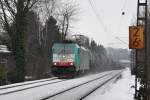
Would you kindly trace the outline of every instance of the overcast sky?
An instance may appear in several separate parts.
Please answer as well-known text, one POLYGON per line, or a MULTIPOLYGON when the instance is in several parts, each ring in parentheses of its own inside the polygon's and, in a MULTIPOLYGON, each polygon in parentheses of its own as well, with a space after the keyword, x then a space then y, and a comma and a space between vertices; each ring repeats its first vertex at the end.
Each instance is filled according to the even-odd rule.
POLYGON ((120 48, 128 48, 128 45, 124 43, 121 42, 118 38, 118 37, 125 42, 128 43, 128 27, 133 21, 135 17, 136 19, 136 13, 137 7, 136 9, 137 4, 137 0, 77 0, 77 1, 79 4, 80 10, 78 15, 78 19, 79 19, 74 25, 73 33, 86 35, 95 40, 100 44, 103 44, 105 47, 108 46, 120 48), (95 12, 94 11, 93 10, 91 6, 89 1, 91 1, 96 11, 95 12), (100 18, 96 17, 96 14, 94 13, 96 12, 99 17, 100 18), (125 12, 125 15, 122 15, 122 12, 125 12))

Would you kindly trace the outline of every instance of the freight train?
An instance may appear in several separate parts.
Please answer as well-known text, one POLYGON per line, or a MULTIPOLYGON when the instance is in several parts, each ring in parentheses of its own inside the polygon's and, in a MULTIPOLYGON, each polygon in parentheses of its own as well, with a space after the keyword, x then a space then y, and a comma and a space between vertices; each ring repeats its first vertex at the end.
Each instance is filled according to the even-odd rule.
POLYGON ((76 43, 55 43, 52 48, 52 68, 51 68, 53 75, 58 77, 61 78, 72 78, 82 73, 83 73, 87 72, 90 68, 90 51, 87 49, 81 46, 80 46, 76 43))

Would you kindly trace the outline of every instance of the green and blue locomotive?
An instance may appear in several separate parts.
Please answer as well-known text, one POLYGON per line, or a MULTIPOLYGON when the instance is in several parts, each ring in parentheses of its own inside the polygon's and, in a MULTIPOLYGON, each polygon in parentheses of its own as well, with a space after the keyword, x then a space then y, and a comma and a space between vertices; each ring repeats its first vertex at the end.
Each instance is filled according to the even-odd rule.
POLYGON ((76 43, 55 43, 52 48, 52 69, 51 67, 53 75, 59 77, 59 78, 68 77, 73 77, 80 73, 87 72, 90 68, 90 54, 89 50, 84 48, 85 47, 80 46, 76 43))

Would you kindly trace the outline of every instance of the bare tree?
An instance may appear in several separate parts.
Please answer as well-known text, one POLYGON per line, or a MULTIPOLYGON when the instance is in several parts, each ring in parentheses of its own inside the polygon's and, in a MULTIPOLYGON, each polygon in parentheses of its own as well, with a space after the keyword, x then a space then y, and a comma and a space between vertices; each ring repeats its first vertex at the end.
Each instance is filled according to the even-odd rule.
POLYGON ((45 5, 41 7, 39 12, 43 14, 40 14, 44 16, 42 16, 43 22, 47 22, 45 21, 52 16, 57 20, 57 24, 59 25, 61 33, 63 34, 63 36, 64 38, 67 34, 69 29, 70 31, 72 22, 76 21, 77 17, 76 15, 78 14, 78 5, 76 1, 74 0, 68 0, 67 2, 63 2, 63 0, 44 0, 43 5, 45 5))
POLYGON ((26 26, 27 28, 26 19, 26 15, 29 11, 36 3, 40 2, 40 0, 0 0, 0 12, 1 16, 0 18, 2 23, 5 28, 5 29, 9 35, 11 40, 11 46, 13 54, 14 54, 14 58, 16 63, 16 76, 17 80, 15 81, 19 82, 24 81, 25 73, 26 73, 25 70, 26 63, 25 62, 25 48, 24 44, 25 36, 26 26))
POLYGON ((78 13, 78 4, 74 1, 70 1, 69 3, 69 0, 66 4, 65 2, 62 7, 64 8, 60 9, 60 15, 61 15, 59 20, 62 34, 63 34, 63 39, 65 39, 66 35, 67 37, 68 32, 71 27, 72 22, 76 20, 77 18, 77 16, 76 16, 78 13))
POLYGON ((47 26, 46 26, 46 30, 45 28, 46 32, 44 34, 43 31, 42 31, 45 25, 46 25, 47 25, 46 22, 49 18, 55 15, 56 9, 58 5, 58 2, 62 1, 60 0, 41 0, 40 4, 38 4, 36 8, 33 10, 37 12, 40 20, 42 24, 43 25, 39 25, 39 30, 38 35, 39 33, 39 37, 38 41, 39 39, 39 43, 41 46, 45 46, 47 39, 47 34, 48 34, 47 32, 48 28, 47 30, 47 26))

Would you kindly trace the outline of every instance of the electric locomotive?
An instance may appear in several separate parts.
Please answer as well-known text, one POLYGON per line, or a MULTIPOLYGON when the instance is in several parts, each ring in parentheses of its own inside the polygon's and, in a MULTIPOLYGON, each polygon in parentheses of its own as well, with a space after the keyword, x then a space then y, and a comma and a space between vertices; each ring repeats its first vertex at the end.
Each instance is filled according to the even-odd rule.
POLYGON ((52 69, 51 67, 53 75, 58 77, 61 78, 72 78, 76 76, 78 74, 86 72, 90 69, 90 55, 89 50, 84 48, 85 47, 80 46, 76 43, 55 43, 52 48, 52 69))

